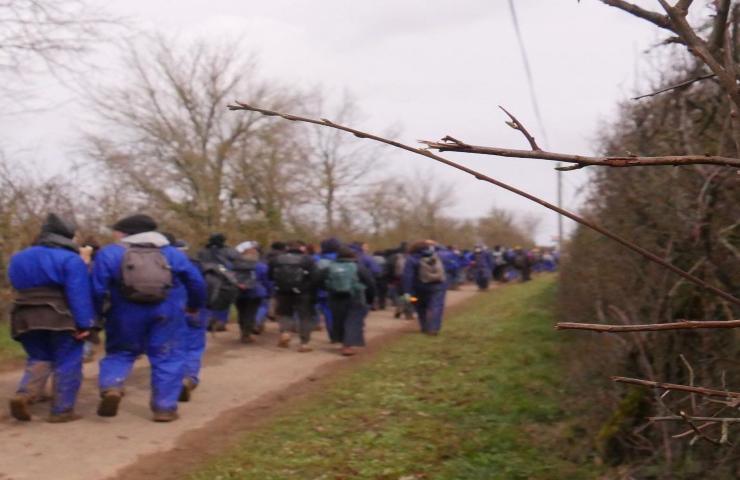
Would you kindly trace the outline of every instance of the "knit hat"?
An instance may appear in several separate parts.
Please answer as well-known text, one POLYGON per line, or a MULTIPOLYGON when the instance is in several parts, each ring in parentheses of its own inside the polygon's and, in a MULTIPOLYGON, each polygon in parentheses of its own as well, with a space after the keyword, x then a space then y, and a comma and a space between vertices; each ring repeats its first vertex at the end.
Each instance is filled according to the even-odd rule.
POLYGON ((208 240, 207 246, 212 246, 221 247, 225 246, 226 242, 227 239, 225 235, 221 233, 215 233, 210 236, 208 240))
POLYGON ((155 220, 150 216, 143 214, 135 214, 121 219, 110 227, 114 230, 129 235, 133 235, 157 230, 158 226, 155 220))
POLYGON ((45 221, 41 228, 42 233, 50 233, 57 234, 70 239, 74 238, 75 232, 77 227, 73 221, 65 219, 54 213, 49 213, 47 216, 45 221))
POLYGON ((246 241, 241 243, 235 247, 236 251, 241 254, 248 250, 256 249, 259 247, 259 243, 255 241, 246 241))
POLYGON ((342 245, 338 239, 334 237, 330 237, 322 241, 320 245, 322 253, 335 253, 339 250, 342 245))

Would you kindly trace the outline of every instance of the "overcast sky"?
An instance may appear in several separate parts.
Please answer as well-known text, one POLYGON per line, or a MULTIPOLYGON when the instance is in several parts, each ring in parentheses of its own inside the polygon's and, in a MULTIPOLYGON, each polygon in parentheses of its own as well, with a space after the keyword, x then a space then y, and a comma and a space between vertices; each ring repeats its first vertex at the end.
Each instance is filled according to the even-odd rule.
MULTIPOLYGON (((497 105, 503 105, 521 119, 546 146, 535 118, 507 0, 208 0, 94 0, 109 11, 133 18, 141 28, 185 36, 240 37, 258 56, 263 74, 287 84, 327 87, 339 97, 344 89, 351 92, 364 114, 360 127, 381 133, 391 125, 399 128, 401 141, 413 143, 416 139, 437 139, 448 134, 468 142, 515 148, 528 148, 521 135, 507 127, 497 105)), ((651 25, 592 0, 516 0, 519 19, 529 55, 550 150, 585 154, 594 153, 600 125, 614 114, 617 103, 648 83, 636 81, 651 70, 644 51, 663 36, 651 25)), ((67 101, 61 107, 31 116, 0 119, 0 142, 43 166, 46 171, 62 171, 75 154, 74 149, 84 113, 67 101)), ((469 217, 481 215, 493 205, 523 212, 538 212, 544 216, 539 239, 545 243, 556 231, 555 215, 518 197, 411 154, 386 150, 391 167, 403 172, 429 172, 458 186, 456 216, 469 217)), ((492 157, 446 154, 474 168, 553 201, 556 196, 556 178, 552 163, 492 157)), ((565 207, 578 208, 577 190, 588 178, 583 170, 565 174, 565 207)), ((655 0, 634 2, 652 8, 655 0)), ((60 92, 49 88, 58 102, 60 92)))

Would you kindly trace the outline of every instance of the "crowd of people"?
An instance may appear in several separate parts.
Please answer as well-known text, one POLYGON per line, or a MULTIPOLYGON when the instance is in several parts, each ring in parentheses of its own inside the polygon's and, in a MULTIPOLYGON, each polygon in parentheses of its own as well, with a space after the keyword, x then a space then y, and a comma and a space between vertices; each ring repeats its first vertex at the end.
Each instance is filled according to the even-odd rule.
POLYGON ((56 214, 49 214, 34 244, 12 256, 7 273, 15 294, 11 316, 11 336, 21 343, 27 355, 26 367, 15 395, 10 401, 10 414, 19 421, 31 421, 30 404, 46 399, 51 401, 50 423, 76 421, 75 404, 81 384, 83 360, 92 356, 100 329, 105 331, 105 353, 100 362, 98 416, 115 417, 124 396, 125 383, 138 356, 147 355, 151 368, 151 406, 154 421, 167 422, 177 419, 178 402, 189 401, 200 380, 201 364, 206 345, 207 331, 225 331, 231 312, 235 310, 241 343, 250 344, 265 330, 266 321, 275 320, 279 331, 278 347, 288 349, 297 335, 297 352, 312 352, 311 336, 324 328, 341 355, 352 356, 365 344, 365 321, 369 311, 393 306, 395 318, 417 319, 422 333, 436 337, 441 331, 446 292, 472 280, 484 291, 492 281, 529 280, 532 271, 556 269, 557 252, 497 247, 490 250, 482 245, 463 251, 428 240, 372 252, 366 243, 327 238, 316 246, 299 241, 276 242, 264 251, 256 241, 243 241, 231 247, 223 234, 212 234, 203 248, 195 251, 186 242, 160 230, 156 220, 142 213, 123 218, 111 226, 114 242, 101 248, 93 239, 78 242, 74 223, 56 214), (46 385, 51 377, 52 395, 46 398, 46 385))

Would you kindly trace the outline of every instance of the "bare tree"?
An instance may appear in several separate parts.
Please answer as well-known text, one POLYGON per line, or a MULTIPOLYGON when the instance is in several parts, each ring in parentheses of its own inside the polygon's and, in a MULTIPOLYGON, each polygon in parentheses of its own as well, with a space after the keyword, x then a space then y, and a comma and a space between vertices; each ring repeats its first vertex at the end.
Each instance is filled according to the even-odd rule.
POLYGON ((261 169, 264 178, 276 172, 276 165, 292 155, 290 141, 282 151, 284 129, 266 122, 258 114, 237 118, 226 114, 223 104, 238 95, 245 95, 275 105, 294 105, 300 96, 258 79, 255 62, 244 55, 239 43, 209 44, 200 40, 186 46, 176 47, 173 41, 157 38, 142 46, 130 45, 125 62, 126 74, 123 81, 96 91, 90 101, 102 127, 89 136, 92 157, 100 163, 109 174, 122 177, 149 200, 151 206, 165 214, 176 228, 201 235, 224 226, 227 215, 238 218, 249 212, 237 212, 235 208, 260 210, 269 217, 277 204, 257 189, 265 186, 253 183, 255 170, 261 169))
MULTIPOLYGON (((325 232, 334 233, 337 217, 341 208, 349 204, 362 186, 361 182, 378 165, 377 148, 349 138, 338 131, 321 128, 317 126, 309 126, 308 131, 308 147, 305 151, 308 160, 305 173, 308 192, 323 211, 325 232)), ((358 112, 355 102, 346 95, 333 112, 333 117, 342 122, 357 122, 358 112)), ((326 108, 323 98, 319 95, 312 110, 320 112, 326 108)))

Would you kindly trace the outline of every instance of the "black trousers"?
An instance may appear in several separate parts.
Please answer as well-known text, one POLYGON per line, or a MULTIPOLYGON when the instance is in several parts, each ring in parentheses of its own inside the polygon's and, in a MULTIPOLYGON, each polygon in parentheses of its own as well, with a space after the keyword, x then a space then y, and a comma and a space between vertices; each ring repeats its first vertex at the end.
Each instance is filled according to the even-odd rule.
POLYGON ((278 318, 280 332, 290 332, 296 324, 300 339, 303 344, 308 343, 317 318, 313 297, 310 295, 289 295, 279 294, 275 296, 276 302, 276 314, 278 318))
POLYGON ((332 313, 332 327, 331 338, 342 343, 345 347, 360 346, 365 346, 364 331, 364 322, 368 312, 368 308, 365 304, 350 296, 331 295, 328 299, 328 306, 332 313))
POLYGON ((262 301, 260 298, 237 298, 236 305, 238 316, 238 322, 243 335, 248 335, 252 334, 256 324, 257 313, 262 301))

